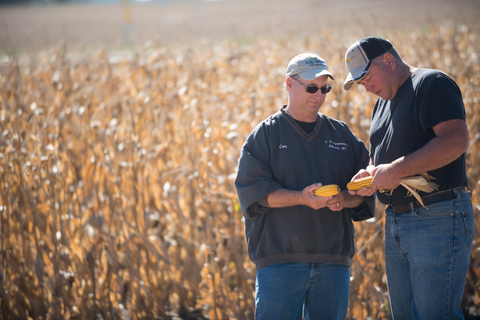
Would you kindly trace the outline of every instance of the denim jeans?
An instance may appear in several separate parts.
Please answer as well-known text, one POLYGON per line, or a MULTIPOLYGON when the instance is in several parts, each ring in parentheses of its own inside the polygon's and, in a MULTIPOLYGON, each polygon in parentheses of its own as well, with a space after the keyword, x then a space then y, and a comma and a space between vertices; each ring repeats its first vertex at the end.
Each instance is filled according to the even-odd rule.
POLYGON ((425 208, 421 208, 396 215, 388 206, 386 210, 385 233, 385 252, 387 281, 392 313, 395 320, 420 319, 424 320, 463 319, 460 304, 462 299, 469 262, 474 229, 474 213, 470 196, 466 194, 455 199, 432 204, 425 208))
POLYGON ((349 266, 342 265, 315 263, 282 263, 261 268, 257 271, 256 286, 255 319, 290 320, 302 320, 302 311, 305 320, 316 319, 326 319, 330 320, 339 319, 344 320, 347 314, 349 294, 350 276, 349 266))

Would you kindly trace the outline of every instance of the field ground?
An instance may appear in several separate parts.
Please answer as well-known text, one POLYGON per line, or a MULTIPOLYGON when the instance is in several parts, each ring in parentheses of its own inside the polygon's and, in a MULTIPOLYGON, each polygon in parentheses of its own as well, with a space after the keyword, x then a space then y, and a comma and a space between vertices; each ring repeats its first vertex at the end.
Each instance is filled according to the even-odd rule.
POLYGON ((22 52, 41 49, 47 49, 66 44, 69 49, 80 50, 102 48, 117 48, 127 45, 168 45, 173 43, 194 44, 199 40, 211 41, 232 40, 248 41, 259 36, 305 36, 323 29, 333 32, 343 31, 361 38, 365 35, 365 25, 377 26, 375 32, 382 33, 382 28, 393 28, 398 27, 399 31, 408 32, 419 26, 442 21, 461 22, 480 17, 480 2, 475 0, 342 0, 335 1, 319 0, 243 0, 221 1, 166 1, 158 0, 150 2, 131 4, 131 23, 127 28, 124 23, 124 9, 120 3, 96 4, 72 4, 0 7, 0 52, 22 52))

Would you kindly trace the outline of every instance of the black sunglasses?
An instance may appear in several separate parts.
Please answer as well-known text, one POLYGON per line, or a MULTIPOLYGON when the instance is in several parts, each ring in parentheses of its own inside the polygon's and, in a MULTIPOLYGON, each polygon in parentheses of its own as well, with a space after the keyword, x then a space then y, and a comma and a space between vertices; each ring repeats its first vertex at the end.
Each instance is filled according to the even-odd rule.
POLYGON ((328 84, 325 84, 327 85, 321 87, 313 86, 306 86, 294 77, 290 77, 299 83, 305 88, 307 93, 314 94, 320 89, 322 94, 325 94, 331 91, 332 87, 328 84))

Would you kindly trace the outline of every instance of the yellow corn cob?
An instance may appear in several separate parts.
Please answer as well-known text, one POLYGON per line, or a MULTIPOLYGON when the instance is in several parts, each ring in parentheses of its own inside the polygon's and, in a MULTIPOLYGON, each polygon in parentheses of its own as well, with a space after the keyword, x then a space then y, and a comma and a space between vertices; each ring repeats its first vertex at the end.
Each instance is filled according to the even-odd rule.
POLYGON ((347 183, 347 189, 350 190, 355 191, 360 189, 363 187, 369 187, 371 186, 371 182, 373 178, 374 177, 370 176, 369 177, 358 179, 347 183))
POLYGON ((328 185, 322 186, 314 190, 314 192, 315 196, 320 197, 326 197, 335 195, 339 193, 340 192, 340 188, 336 185, 334 184, 330 184, 332 185, 328 185))

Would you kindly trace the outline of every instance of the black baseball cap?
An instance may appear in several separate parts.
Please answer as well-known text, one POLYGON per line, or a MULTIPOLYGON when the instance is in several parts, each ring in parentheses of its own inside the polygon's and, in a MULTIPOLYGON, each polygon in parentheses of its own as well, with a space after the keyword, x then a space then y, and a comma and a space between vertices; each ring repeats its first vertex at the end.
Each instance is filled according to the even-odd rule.
POLYGON ((393 47, 390 41, 376 36, 371 36, 356 41, 355 43, 350 46, 345 56, 345 60, 349 73, 343 85, 345 90, 349 90, 355 81, 363 79, 367 73, 371 65, 371 61, 384 53, 393 47))

